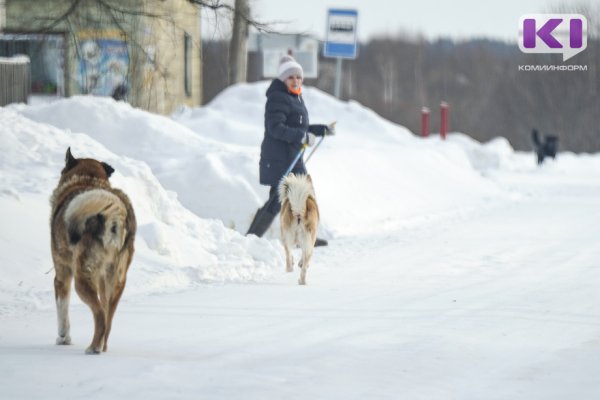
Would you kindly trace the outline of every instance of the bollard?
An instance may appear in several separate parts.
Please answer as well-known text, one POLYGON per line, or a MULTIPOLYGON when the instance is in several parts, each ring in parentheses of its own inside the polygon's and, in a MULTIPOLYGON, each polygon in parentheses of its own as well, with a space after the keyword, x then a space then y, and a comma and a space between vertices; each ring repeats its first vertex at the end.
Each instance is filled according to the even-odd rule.
POLYGON ((448 131, 448 124, 449 104, 444 101, 442 101, 440 105, 440 134, 441 138, 445 140, 446 139, 446 135, 448 131))
POLYGON ((430 112, 429 108, 425 107, 422 107, 421 112, 421 136, 424 137, 428 137, 429 135, 429 120, 430 112))

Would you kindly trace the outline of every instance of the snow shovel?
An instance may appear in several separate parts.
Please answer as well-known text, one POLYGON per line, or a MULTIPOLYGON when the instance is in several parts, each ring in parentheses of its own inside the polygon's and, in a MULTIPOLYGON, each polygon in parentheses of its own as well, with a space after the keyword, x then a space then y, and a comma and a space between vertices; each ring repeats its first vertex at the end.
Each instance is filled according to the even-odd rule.
MULTIPOLYGON (((251 233, 260 237, 264 234, 271 224, 276 215, 269 210, 273 203, 277 198, 277 194, 270 197, 263 207, 258 210, 246 234, 247 235, 251 233)), ((281 178, 282 179, 290 173, 307 148, 307 144, 304 144, 290 165, 281 178)), ((310 155, 314 154, 314 149, 313 151, 310 155)))

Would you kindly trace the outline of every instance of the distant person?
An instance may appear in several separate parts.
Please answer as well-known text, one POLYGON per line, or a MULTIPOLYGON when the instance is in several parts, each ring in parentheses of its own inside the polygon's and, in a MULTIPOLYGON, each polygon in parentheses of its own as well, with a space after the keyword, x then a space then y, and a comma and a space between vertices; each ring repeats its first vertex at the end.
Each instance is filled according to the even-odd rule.
POLYGON ((537 129, 532 129, 532 141, 533 141, 537 157, 537 161, 538 165, 542 164, 546 156, 552 157, 554 159, 556 156, 558 148, 558 137, 553 135, 545 135, 543 141, 540 137, 539 133, 537 129))
MULTIPOLYGON (((254 234, 262 238, 281 209, 281 205, 278 196, 278 186, 284 174, 304 145, 313 146, 317 136, 334 135, 334 125, 309 125, 309 119, 302 95, 303 70, 300 64, 296 62, 292 56, 286 55, 280 61, 277 78, 273 79, 266 93, 267 99, 265 110, 265 126, 264 137, 261 147, 260 170, 260 184, 270 186, 269 199, 257 212, 247 234, 254 234)), ((293 167, 291 172, 295 174, 307 174, 302 156, 293 167)), ((317 238, 314 246, 324 246, 328 244, 326 240, 317 238)))

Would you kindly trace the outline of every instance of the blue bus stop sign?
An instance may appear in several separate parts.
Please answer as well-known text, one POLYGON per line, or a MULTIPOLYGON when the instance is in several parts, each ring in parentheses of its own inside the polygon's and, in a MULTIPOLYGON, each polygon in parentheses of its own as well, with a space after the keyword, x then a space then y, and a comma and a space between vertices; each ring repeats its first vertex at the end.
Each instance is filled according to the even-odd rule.
POLYGON ((358 13, 356 10, 338 9, 329 9, 328 13, 326 39, 324 50, 324 56, 329 57, 355 59, 357 55, 357 25, 358 13))

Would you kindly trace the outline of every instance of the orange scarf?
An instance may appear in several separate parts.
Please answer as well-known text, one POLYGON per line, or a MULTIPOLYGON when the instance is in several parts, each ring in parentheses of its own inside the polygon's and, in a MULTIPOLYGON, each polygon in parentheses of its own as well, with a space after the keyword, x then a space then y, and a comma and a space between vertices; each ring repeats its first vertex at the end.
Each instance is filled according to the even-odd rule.
POLYGON ((297 88, 299 89, 294 89, 288 88, 288 91, 293 94, 299 96, 301 95, 302 91, 302 87, 297 88))

